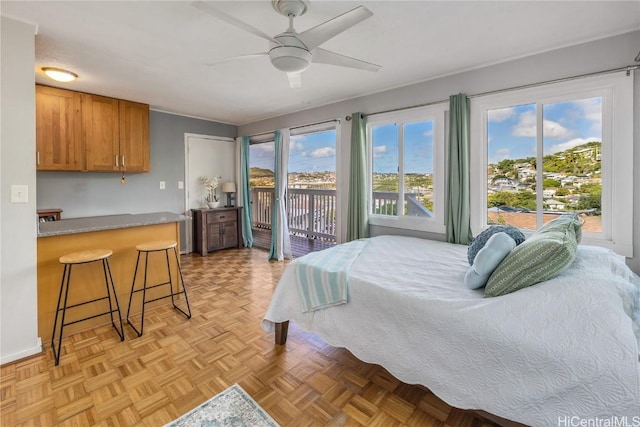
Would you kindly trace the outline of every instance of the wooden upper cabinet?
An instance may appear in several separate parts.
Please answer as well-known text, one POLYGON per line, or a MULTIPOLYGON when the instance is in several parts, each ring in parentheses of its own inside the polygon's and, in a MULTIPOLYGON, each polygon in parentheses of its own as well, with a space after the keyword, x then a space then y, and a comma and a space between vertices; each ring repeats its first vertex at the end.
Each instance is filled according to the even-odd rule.
POLYGON ((36 85, 36 158, 38 170, 90 171, 101 172, 150 172, 149 118, 149 106, 145 104, 44 86, 36 85))
POLYGON ((87 159, 87 171, 102 171, 107 172, 120 170, 119 131, 119 100, 112 98, 88 94, 82 94, 82 106, 83 138, 85 142, 87 159))
POLYGON ((121 167, 123 171, 132 172, 149 172, 150 168, 149 131, 149 106, 146 104, 137 103, 129 101, 119 100, 119 118, 121 167))
POLYGON ((82 129, 81 116, 81 94, 76 92, 44 86, 36 85, 36 164, 37 170, 79 171, 84 169, 84 148, 81 133, 82 129))

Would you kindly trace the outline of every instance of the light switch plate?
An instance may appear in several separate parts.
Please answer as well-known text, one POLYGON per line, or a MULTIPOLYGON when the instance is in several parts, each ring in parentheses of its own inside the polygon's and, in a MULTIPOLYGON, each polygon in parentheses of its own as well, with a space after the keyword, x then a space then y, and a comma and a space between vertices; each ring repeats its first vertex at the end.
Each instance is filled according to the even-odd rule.
POLYGON ((178 189, 184 189, 184 182, 182 181, 178 181, 178 189))
POLYGON ((28 203, 28 185, 11 185, 11 203, 28 203))
POLYGON ((165 181, 160 181, 160 189, 164 190, 166 188, 166 184, 165 181))

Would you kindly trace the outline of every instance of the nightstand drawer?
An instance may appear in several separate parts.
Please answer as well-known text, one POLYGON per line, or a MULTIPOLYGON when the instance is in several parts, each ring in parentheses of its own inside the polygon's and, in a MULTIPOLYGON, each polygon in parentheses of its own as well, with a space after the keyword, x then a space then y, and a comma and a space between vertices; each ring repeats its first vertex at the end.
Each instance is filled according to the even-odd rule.
POLYGON ((237 221, 237 210, 228 210, 230 211, 216 212, 207 212, 207 223, 212 224, 210 223, 215 223, 233 221, 237 221))

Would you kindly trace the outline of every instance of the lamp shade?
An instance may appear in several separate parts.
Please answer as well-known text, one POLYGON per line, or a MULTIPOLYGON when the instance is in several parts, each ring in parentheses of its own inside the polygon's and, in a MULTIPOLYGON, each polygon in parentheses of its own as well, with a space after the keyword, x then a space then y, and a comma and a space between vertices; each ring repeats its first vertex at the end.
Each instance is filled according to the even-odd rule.
POLYGON ((224 193, 232 193, 236 192, 236 186, 234 182, 223 182, 221 186, 221 191, 224 193))

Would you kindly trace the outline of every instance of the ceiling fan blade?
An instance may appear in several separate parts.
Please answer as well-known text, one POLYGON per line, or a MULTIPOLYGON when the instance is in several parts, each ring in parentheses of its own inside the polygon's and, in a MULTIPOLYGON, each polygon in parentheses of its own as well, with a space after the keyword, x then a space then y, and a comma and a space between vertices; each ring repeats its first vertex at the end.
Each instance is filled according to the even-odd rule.
POLYGON ((236 56, 205 64, 207 66, 216 66, 237 60, 239 60, 250 59, 259 57, 268 56, 268 52, 261 52, 263 53, 258 53, 242 55, 236 56))
POLYGON ((321 63, 346 67, 369 71, 376 72, 382 67, 376 64, 371 63, 346 56, 320 48, 315 48, 312 53, 312 62, 317 63, 321 63))
POLYGON ((341 15, 298 34, 298 38, 311 50, 337 35, 373 15, 371 11, 363 6, 359 6, 341 15))
POLYGON ((214 7, 209 4, 202 1, 192 1, 192 6, 227 23, 265 39, 281 45, 281 43, 277 41, 270 36, 258 29, 214 7))
POLYGON ((301 78, 302 72, 297 72, 299 73, 287 73, 288 79, 289 79, 289 83, 291 88, 300 88, 302 85, 302 80, 301 78))

